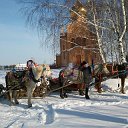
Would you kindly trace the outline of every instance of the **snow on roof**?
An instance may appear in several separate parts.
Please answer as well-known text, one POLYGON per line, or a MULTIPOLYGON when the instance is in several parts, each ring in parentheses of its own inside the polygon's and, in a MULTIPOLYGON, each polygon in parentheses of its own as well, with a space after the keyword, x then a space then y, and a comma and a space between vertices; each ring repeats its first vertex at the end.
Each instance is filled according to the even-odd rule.
POLYGON ((27 65, 25 64, 16 64, 15 68, 13 69, 18 70, 22 70, 26 69, 27 65))
POLYGON ((24 66, 24 68, 28 66, 25 64, 16 64, 16 66, 14 67, 19 68, 23 68, 24 66))

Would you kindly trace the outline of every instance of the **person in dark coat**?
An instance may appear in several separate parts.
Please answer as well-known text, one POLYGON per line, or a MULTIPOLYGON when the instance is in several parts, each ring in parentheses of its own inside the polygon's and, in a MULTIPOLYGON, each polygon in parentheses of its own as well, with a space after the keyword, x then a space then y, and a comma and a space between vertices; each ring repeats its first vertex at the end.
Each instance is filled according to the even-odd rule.
POLYGON ((121 87, 120 92, 124 94, 125 94, 124 87, 125 83, 125 79, 127 76, 127 71, 126 67, 127 69, 127 64, 125 63, 121 64, 117 64, 118 72, 119 77, 121 80, 121 87))
POLYGON ((86 61, 83 61, 80 66, 79 69, 80 70, 83 72, 83 81, 85 85, 85 97, 86 99, 90 99, 89 95, 88 94, 89 86, 92 80, 92 73, 91 68, 86 61))
MULTIPOLYGON (((59 74, 59 83, 60 87, 63 87, 64 85, 63 86, 64 82, 64 70, 61 70, 59 74)), ((63 100, 63 98, 67 98, 69 96, 67 96, 65 88, 61 88, 60 91, 60 96, 63 100)))

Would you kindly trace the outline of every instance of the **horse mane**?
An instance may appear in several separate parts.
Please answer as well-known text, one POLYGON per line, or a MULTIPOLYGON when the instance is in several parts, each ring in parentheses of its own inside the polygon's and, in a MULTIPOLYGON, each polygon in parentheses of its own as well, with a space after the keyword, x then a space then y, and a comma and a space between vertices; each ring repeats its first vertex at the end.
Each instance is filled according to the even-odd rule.
POLYGON ((51 77, 52 73, 49 65, 47 64, 42 64, 43 70, 43 76, 46 77, 51 77))

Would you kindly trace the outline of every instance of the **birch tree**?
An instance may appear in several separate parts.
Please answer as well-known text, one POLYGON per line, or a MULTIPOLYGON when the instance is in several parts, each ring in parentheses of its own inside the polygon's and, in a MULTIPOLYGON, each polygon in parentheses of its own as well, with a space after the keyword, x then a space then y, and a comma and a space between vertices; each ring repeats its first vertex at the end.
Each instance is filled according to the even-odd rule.
MULTIPOLYGON (((102 59, 102 62, 105 63, 108 58, 107 56, 109 52, 111 56, 118 56, 116 55, 120 56, 115 58, 119 58, 119 62, 122 63, 126 62, 124 46, 125 41, 125 34, 127 29, 126 24, 127 26, 126 12, 125 8, 126 4, 124 5, 125 0, 106 0, 102 1, 96 0, 77 0, 81 3, 85 6, 87 10, 88 16, 86 19, 76 11, 71 9, 73 6, 76 1, 76 0, 16 0, 23 4, 23 11, 24 11, 27 18, 27 22, 31 25, 38 29, 44 39, 44 30, 47 34, 47 37, 44 43, 45 45, 49 45, 53 47, 56 52, 58 47, 59 47, 60 33, 61 28, 67 26, 72 20, 70 16, 70 12, 73 11, 76 15, 81 17, 85 23, 86 24, 88 24, 90 31, 93 31, 97 36, 98 45, 100 54, 102 59), (117 54, 116 47, 117 45, 118 49, 118 53, 117 54), (100 11, 97 9, 98 5, 100 9, 101 7, 100 11), (111 3, 114 1, 114 4, 111 3), (119 9, 119 11, 116 10, 119 9)), ((79 24, 84 27, 83 24, 79 24)))
POLYGON ((107 4, 107 7, 109 15, 108 15, 111 22, 112 28, 111 32, 113 33, 113 36, 111 37, 115 38, 115 45, 117 45, 118 53, 118 63, 123 64, 121 63, 126 63, 126 56, 125 52, 126 52, 124 48, 125 44, 125 40, 126 28, 127 24, 126 15, 126 10, 125 12, 126 7, 124 5, 124 0, 106 0, 107 4))
POLYGON ((122 11, 123 19, 123 28, 121 32, 119 32, 120 34, 118 38, 119 46, 118 44, 119 52, 119 61, 122 65, 122 63, 126 63, 126 58, 124 49, 123 44, 123 39, 125 35, 126 31, 126 14, 124 4, 124 0, 121 0, 122 11))
MULTIPOLYGON (((94 24, 97 36, 99 47, 102 50, 100 51, 101 55, 104 55, 105 52, 107 56, 108 55, 107 59, 109 59, 109 55, 113 56, 112 59, 114 61, 113 57, 114 57, 118 59, 117 62, 120 63, 125 63, 126 61, 126 50, 125 45, 126 47, 125 41, 126 43, 125 36, 126 32, 127 28, 126 29, 127 23, 127 14, 128 12, 126 12, 127 8, 126 9, 127 3, 126 5, 127 1, 121 0, 109 0, 101 1, 98 3, 99 1, 97 0, 90 0, 89 2, 93 3, 92 6, 93 10, 92 11, 92 17, 93 17, 92 21, 94 24), (98 10, 98 5, 100 8, 100 2, 101 3, 102 3, 101 8, 102 9, 98 10), (104 45, 107 48, 103 49, 104 45), (103 36, 101 36, 102 34, 103 31, 103 36), (125 1, 125 6, 124 4, 125 1), (107 49, 107 53, 106 51, 107 49)), ((101 59, 105 60, 105 56, 101 59)), ((92 22, 91 25, 93 25, 92 22)))
POLYGON ((107 63, 106 62, 103 51, 102 46, 101 38, 100 38, 98 24, 97 25, 98 21, 97 23, 96 13, 97 15, 96 7, 94 3, 96 2, 92 1, 91 4, 92 2, 92 10, 93 16, 94 26, 96 31, 97 39, 99 50, 100 55, 103 62, 103 63, 107 63))

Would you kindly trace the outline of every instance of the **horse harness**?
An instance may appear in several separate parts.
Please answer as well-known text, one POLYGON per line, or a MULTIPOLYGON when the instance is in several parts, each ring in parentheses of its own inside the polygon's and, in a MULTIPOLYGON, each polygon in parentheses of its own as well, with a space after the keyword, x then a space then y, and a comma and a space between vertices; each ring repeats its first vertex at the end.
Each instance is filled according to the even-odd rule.
POLYGON ((29 78, 31 79, 36 83, 41 82, 38 80, 36 80, 32 71, 32 68, 30 68, 29 71, 29 78))
POLYGON ((40 82, 38 81, 40 80, 36 80, 32 71, 32 68, 31 70, 27 70, 19 71, 12 72, 12 71, 7 73, 7 75, 5 77, 7 85, 7 90, 12 90, 10 89, 15 90, 26 88, 25 85, 25 83, 29 81, 31 79, 36 83, 40 82))

